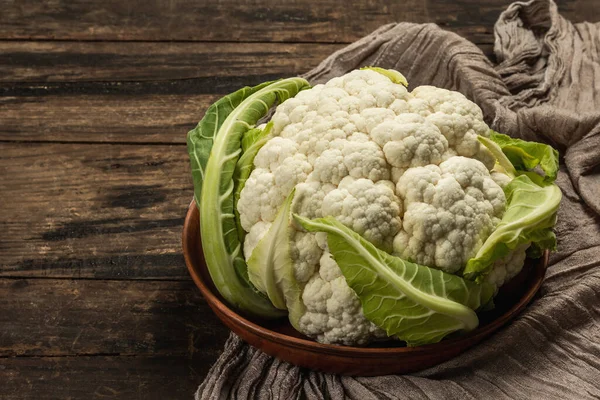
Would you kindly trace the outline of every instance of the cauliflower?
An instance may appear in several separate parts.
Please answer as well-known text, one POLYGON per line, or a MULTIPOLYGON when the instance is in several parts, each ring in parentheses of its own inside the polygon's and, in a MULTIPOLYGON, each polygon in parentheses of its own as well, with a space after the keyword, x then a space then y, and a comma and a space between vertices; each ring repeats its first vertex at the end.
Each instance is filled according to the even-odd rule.
POLYGON ((322 343, 361 345, 384 338, 400 339, 410 346, 437 342, 454 332, 475 330, 479 323, 477 310, 485 309, 499 288, 521 271, 527 253, 533 257, 557 246, 553 228, 562 193, 554 183, 558 169, 558 152, 545 144, 524 141, 490 131, 478 106, 456 92, 424 85, 408 92, 406 79, 398 72, 370 66, 312 87, 303 78, 290 78, 241 89, 216 101, 187 138, 194 185, 194 197, 200 212, 200 232, 206 265, 216 289, 228 304, 248 315, 267 320, 287 316, 294 329, 322 343), (258 125, 276 103, 277 109, 268 123, 258 125))
MULTIPOLYGON (((478 135, 488 137, 489 131, 479 107, 459 93, 428 86, 419 87, 410 92, 404 86, 373 70, 359 70, 304 91, 279 105, 272 118, 271 138, 258 152, 254 160, 254 168, 241 194, 237 206, 243 228, 248 232, 244 245, 244 255, 248 260, 262 233, 275 218, 277 211, 292 189, 296 188, 293 212, 308 218, 332 216, 384 251, 391 252, 405 259, 456 274, 476 252, 501 219, 507 201, 499 184, 507 181, 494 172, 495 157, 477 140, 478 135)), ((364 344, 386 335, 365 317, 357 295, 350 288, 320 235, 307 232, 295 225, 291 240, 291 253, 295 277, 300 284, 305 311, 295 325, 303 333, 323 343, 364 344)), ((498 287, 520 270, 523 258, 520 251, 504 264, 497 263, 490 279, 498 287)))

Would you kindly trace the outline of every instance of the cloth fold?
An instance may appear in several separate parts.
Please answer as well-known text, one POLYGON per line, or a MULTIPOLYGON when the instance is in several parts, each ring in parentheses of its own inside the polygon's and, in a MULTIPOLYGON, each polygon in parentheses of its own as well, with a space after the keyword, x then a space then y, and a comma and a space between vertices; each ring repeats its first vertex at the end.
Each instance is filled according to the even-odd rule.
POLYGON ((557 183, 564 192, 557 223, 558 251, 552 254, 547 277, 536 300, 513 322, 485 342, 447 362, 412 375, 369 377, 345 377, 306 370, 275 359, 249 346, 232 333, 223 352, 196 393, 196 399, 398 399, 461 399, 465 398, 522 399, 590 399, 600 396, 600 24, 573 24, 560 16, 553 1, 534 0, 512 4, 500 16, 495 26, 495 53, 498 64, 494 65, 474 44, 433 24, 396 23, 383 26, 368 36, 333 54, 304 76, 312 83, 320 83, 366 65, 397 69, 405 75, 412 87, 428 84, 460 91, 480 106, 489 125, 497 131, 528 140, 547 142, 558 148, 562 157, 557 183))

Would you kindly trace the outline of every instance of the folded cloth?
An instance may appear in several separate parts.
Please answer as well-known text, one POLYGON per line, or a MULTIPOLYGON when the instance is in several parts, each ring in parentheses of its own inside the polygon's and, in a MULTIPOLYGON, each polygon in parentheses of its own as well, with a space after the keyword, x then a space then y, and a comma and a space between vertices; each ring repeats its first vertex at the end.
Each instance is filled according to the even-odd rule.
POLYGON ((491 338, 452 360, 415 374, 399 376, 347 377, 310 371, 277 360, 249 346, 232 333, 223 352, 196 393, 196 399, 385 399, 456 399, 473 398, 496 399, 590 399, 600 396, 600 24, 581 23, 573 24, 561 17, 552 1, 533 0, 511 4, 495 24, 495 52, 498 64, 494 66, 474 44, 433 24, 400 23, 383 26, 368 36, 333 54, 305 76, 313 83, 319 83, 366 65, 397 69, 405 75, 412 87, 427 84, 460 91, 479 105, 492 129, 517 137, 549 143, 559 149, 562 159, 557 182, 564 193, 557 222, 558 251, 551 256, 550 266, 539 296, 519 317, 491 338))

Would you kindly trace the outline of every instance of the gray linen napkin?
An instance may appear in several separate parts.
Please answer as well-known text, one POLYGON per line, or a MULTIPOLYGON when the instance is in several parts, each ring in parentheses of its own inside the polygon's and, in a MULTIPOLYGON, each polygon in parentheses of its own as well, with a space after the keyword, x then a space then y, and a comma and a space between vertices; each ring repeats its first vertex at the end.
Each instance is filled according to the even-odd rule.
POLYGON ((487 121, 495 130, 528 140, 544 141, 558 148, 563 158, 558 181, 564 195, 556 228, 559 250, 551 256, 551 265, 539 296, 515 321, 488 340, 454 359, 419 373, 404 376, 346 377, 309 371, 277 360, 247 345, 232 333, 223 352, 196 393, 196 399, 328 399, 460 399, 469 398, 502 399, 581 399, 600 398, 600 40, 600 24, 573 24, 561 17, 552 1, 532 1, 511 4, 495 25, 495 52, 499 64, 494 66, 475 45, 432 24, 399 23, 383 26, 368 36, 335 53, 305 76, 313 83, 319 83, 367 64, 400 70, 412 86, 428 84, 460 91, 482 107, 487 121))

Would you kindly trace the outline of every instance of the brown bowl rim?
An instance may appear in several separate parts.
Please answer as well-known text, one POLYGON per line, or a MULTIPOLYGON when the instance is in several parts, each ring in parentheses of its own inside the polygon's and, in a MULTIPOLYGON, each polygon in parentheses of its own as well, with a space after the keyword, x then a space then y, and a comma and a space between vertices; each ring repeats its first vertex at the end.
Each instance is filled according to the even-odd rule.
POLYGON ((536 275, 530 278, 534 283, 515 304, 499 317, 489 323, 459 337, 444 340, 438 343, 424 345, 412 347, 360 347, 319 343, 313 340, 298 338, 274 331, 264 327, 240 315, 226 305, 211 289, 196 270, 192 262, 189 252, 192 248, 186 233, 190 228, 191 221, 194 216, 194 209, 199 214, 193 199, 188 208, 183 226, 182 239, 183 251, 186 264, 191 277, 202 293, 206 300, 210 304, 223 314, 236 321, 236 323, 251 333, 261 336, 271 341, 293 347, 328 354, 346 357, 351 356, 357 356, 369 358, 378 357, 383 353, 390 354, 411 354, 430 353, 448 346, 461 346, 473 340, 478 341, 498 329, 517 316, 535 296, 542 284, 548 263, 549 251, 545 251, 540 262, 543 264, 542 268, 536 267, 531 269, 531 273, 536 275))

